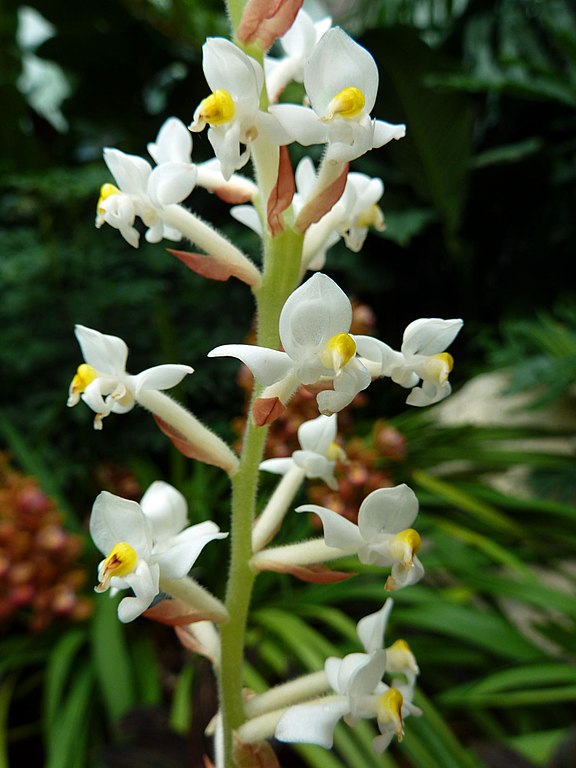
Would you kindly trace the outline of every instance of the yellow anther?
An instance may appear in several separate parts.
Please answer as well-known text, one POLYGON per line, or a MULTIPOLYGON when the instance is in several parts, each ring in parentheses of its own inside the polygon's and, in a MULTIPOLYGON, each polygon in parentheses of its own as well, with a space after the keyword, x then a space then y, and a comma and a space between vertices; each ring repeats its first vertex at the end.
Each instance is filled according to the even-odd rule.
POLYGON ((90 383, 96 379, 98 375, 94 368, 87 364, 84 363, 79 366, 70 386, 70 394, 82 393, 90 383))
POLYGON ((363 112, 365 104, 365 97, 362 91, 353 85, 345 88, 336 95, 330 102, 327 108, 324 120, 331 120, 335 117, 350 118, 356 117, 363 112))
POLYGON ((417 674, 419 670, 414 656, 407 642, 403 639, 399 639, 390 646, 386 648, 387 672, 395 674, 410 671, 417 674))
POLYGON ((100 196, 97 205, 97 212, 102 215, 105 213, 105 212, 102 206, 103 202, 108 198, 116 194, 120 194, 120 190, 114 185, 110 183, 106 183, 101 186, 100 192, 100 196))
POLYGON ((410 528, 397 533, 390 542, 390 553, 395 560, 402 563, 406 568, 412 566, 414 557, 421 547, 421 538, 419 534, 416 530, 410 528))
POLYGON ((383 231, 385 228, 385 221, 382 209, 375 203, 370 206, 361 214, 357 217, 357 225, 360 227, 372 227, 378 231, 383 231))
POLYGON ((354 356, 356 352, 356 343, 350 334, 340 333, 333 336, 326 344, 320 353, 320 360, 324 366, 337 372, 341 370, 354 356))
POLYGON ((403 697, 401 693, 395 688, 390 688, 380 696, 377 705, 377 716, 378 724, 382 732, 389 731, 391 725, 399 741, 403 738, 404 732, 402 715, 403 697))
POLYGON ((138 558, 136 552, 131 545, 125 542, 118 542, 113 548, 106 559, 102 562, 99 568, 98 576, 100 583, 95 587, 95 591, 100 592, 104 592, 109 588, 112 577, 121 577, 127 575, 135 569, 138 558))
POLYGON ((436 359, 442 362, 443 366, 447 369, 447 373, 450 373, 452 371, 454 364, 454 360, 451 354, 447 352, 443 352, 432 356, 436 359))
POLYGON ((195 123, 207 123, 211 125, 220 125, 229 122, 233 119, 235 112, 235 106, 232 97, 228 91, 220 89, 215 91, 201 102, 195 114, 195 123))
POLYGON ((347 456, 344 450, 340 445, 333 441, 328 448, 326 452, 326 458, 330 461, 344 462, 347 460, 347 456))

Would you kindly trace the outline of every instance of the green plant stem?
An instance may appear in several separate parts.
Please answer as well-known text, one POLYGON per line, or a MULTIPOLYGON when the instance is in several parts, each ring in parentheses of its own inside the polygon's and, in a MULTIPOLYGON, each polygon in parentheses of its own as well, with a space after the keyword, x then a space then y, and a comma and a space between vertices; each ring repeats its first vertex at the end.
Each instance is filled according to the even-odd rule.
MULTIPOLYGON (((220 708, 223 724, 224 768, 234 767, 232 734, 246 719, 242 698, 243 678, 242 672, 247 620, 255 574, 248 565, 252 555, 252 531, 255 515, 259 470, 268 431, 267 427, 258 427, 251 423, 251 410, 248 415, 239 469, 232 479, 232 516, 230 529, 231 545, 231 556, 226 598, 226 605, 230 618, 221 628, 221 663, 219 679, 220 708)), ((298 284, 303 237, 287 229, 275 238, 266 237, 264 241, 264 271, 262 287, 255 293, 257 308, 257 344, 277 349, 279 342, 278 331, 279 315, 286 299, 298 284)))

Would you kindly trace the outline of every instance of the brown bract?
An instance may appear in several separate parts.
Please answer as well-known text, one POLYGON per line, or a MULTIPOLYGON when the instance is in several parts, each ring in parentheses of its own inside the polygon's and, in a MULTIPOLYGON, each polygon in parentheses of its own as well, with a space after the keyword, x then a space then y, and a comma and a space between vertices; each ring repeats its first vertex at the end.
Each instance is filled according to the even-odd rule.
POLYGON ((258 44, 265 52, 271 47, 275 40, 285 34, 292 25, 298 12, 303 4, 303 0, 248 0, 244 9, 236 37, 243 45, 258 44))

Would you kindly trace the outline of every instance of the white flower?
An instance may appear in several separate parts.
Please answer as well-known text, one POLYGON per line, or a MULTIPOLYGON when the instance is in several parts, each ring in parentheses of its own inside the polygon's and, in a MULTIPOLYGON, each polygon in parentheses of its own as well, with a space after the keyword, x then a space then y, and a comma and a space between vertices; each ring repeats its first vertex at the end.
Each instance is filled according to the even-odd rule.
POLYGON ((348 298, 332 279, 321 273, 316 273, 288 297, 280 314, 279 333, 284 352, 250 345, 234 344, 220 346, 209 352, 210 357, 229 356, 238 358, 248 366, 258 381, 270 389, 263 391, 262 398, 275 397, 285 404, 300 384, 307 385, 333 386, 317 394, 317 400, 321 413, 328 415, 339 411, 350 403, 356 395, 370 384, 371 376, 356 356, 356 345, 349 331, 352 319, 352 308, 348 298))
POLYGON ((383 649, 385 628, 393 602, 388 599, 381 610, 360 620, 357 626, 357 632, 366 652, 349 654, 342 659, 331 657, 326 660, 325 671, 330 686, 335 694, 290 707, 281 716, 276 727, 275 735, 280 741, 302 743, 313 743, 328 749, 332 747, 334 730, 339 720, 343 718, 348 725, 353 725, 361 719, 377 718, 380 734, 373 742, 374 751, 381 753, 390 742, 395 733, 400 741, 403 736, 403 717, 420 712, 412 703, 414 683, 410 687, 401 683, 389 686, 381 680, 387 669, 387 651, 383 649))
POLYGON ((141 505, 105 491, 101 492, 94 503, 90 520, 90 533, 95 544, 105 556, 98 569, 99 583, 95 591, 131 589, 134 596, 123 598, 118 607, 119 619, 124 622, 132 621, 150 606, 160 591, 160 578, 181 579, 188 573, 203 548, 209 541, 225 537, 214 523, 208 521, 186 528, 187 512, 185 500, 176 489, 163 482, 153 483, 144 496, 141 505))
POLYGON ((337 459, 343 457, 343 450, 336 445, 335 441, 337 430, 337 417, 334 413, 332 416, 321 415, 315 419, 302 423, 298 430, 298 438, 302 450, 295 450, 290 458, 274 458, 263 461, 260 465, 260 469, 277 474, 286 475, 294 465, 304 471, 306 478, 320 478, 331 488, 335 490, 339 487, 334 475, 334 471, 337 459))
POLYGON ((418 514, 418 501, 413 491, 405 483, 397 486, 375 490, 366 497, 360 506, 357 525, 332 510, 316 505, 304 505, 297 508, 296 512, 313 512, 321 518, 324 529, 324 541, 327 546, 349 554, 356 553, 362 563, 393 567, 385 587, 390 590, 402 588, 418 581, 424 575, 424 569, 416 554, 421 545, 421 537, 411 526, 418 514))
POLYGON ((384 192, 384 185, 381 179, 373 178, 361 173, 352 172, 348 174, 346 186, 342 196, 335 206, 335 215, 341 218, 336 228, 342 236, 348 249, 354 252, 359 252, 363 245, 370 226, 379 231, 384 231, 384 218, 378 203, 384 192))
POLYGON ((400 353, 382 342, 371 337, 355 336, 359 354, 373 375, 390 377, 394 382, 412 390, 405 401, 408 405, 423 406, 438 402, 450 394, 451 388, 448 378, 453 366, 453 357, 444 351, 456 337, 463 324, 461 319, 422 318, 409 324, 404 333, 400 353))
POLYGON ((136 375, 131 375, 126 372, 128 349, 124 341, 118 337, 105 334, 78 324, 75 328, 75 334, 80 345, 85 362, 80 365, 71 383, 69 391, 68 406, 75 406, 81 398, 97 414, 94 421, 94 428, 102 429, 102 419, 112 413, 126 413, 134 407, 141 392, 151 390, 164 390, 175 386, 187 375, 194 371, 190 366, 175 364, 161 365, 150 368, 136 375))
POLYGON ((243 167, 250 159, 251 143, 262 134, 275 144, 287 143, 287 137, 274 117, 260 109, 260 97, 264 81, 264 73, 259 63, 247 55, 231 42, 223 38, 209 38, 203 46, 203 67, 205 76, 212 93, 202 101, 195 111, 192 124, 188 128, 195 133, 209 125, 208 136, 220 164, 224 178, 229 179, 234 171, 243 167))
POLYGON ((331 26, 332 21, 331 17, 324 17, 315 23, 305 10, 300 8, 292 27, 278 40, 285 54, 282 58, 266 56, 264 62, 268 95, 271 102, 275 102, 286 85, 292 81, 302 83, 304 78, 304 70, 306 62, 318 41, 331 26))
POLYGON ((175 118, 169 118, 161 128, 156 141, 148 145, 149 152, 157 164, 154 170, 146 160, 138 156, 126 154, 116 149, 104 148, 104 159, 117 184, 103 184, 97 207, 96 227, 100 228, 105 223, 119 230, 126 241, 135 248, 139 246, 139 233, 133 225, 138 216, 148 228, 146 235, 147 241, 155 243, 164 238, 179 241, 183 235, 177 230, 165 224, 162 219, 163 207, 181 202, 189 196, 196 182, 196 168, 191 162, 192 138, 183 123, 175 118))
POLYGON ((390 140, 402 138, 405 134, 405 125, 394 125, 371 118, 370 114, 376 100, 379 78, 376 63, 368 51, 354 41, 341 28, 328 29, 315 47, 305 67, 304 84, 311 108, 288 104, 275 105, 270 108, 292 139, 303 145, 327 144, 326 159, 341 162, 354 160, 373 148, 381 147, 390 140))

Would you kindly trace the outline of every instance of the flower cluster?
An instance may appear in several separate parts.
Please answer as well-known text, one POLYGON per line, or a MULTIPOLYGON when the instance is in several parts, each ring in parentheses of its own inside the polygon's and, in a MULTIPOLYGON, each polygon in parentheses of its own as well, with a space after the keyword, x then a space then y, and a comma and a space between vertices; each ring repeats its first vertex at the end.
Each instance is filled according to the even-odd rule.
MULTIPOLYGON (((325 565, 339 559, 385 570, 387 592, 410 587, 423 577, 420 534, 413 528, 419 509, 416 493, 382 473, 344 516, 336 466, 366 458, 358 449, 347 456, 338 437, 338 422, 369 388, 389 381, 408 390, 406 403, 421 408, 448 397, 453 359, 447 350, 462 327, 461 319, 419 318, 408 324, 399 348, 371 335, 372 325, 354 326, 354 306, 347 294, 328 273, 330 248, 340 241, 353 253, 360 251, 370 230, 384 230, 383 180, 350 170, 350 162, 405 135, 405 126, 373 117, 380 77, 373 56, 327 17, 315 22, 302 7, 302 0, 246 0, 240 13, 231 13, 232 39, 208 38, 201 53, 208 94, 192 109, 189 127, 173 116, 166 121, 147 150, 152 161, 108 147, 103 156, 115 182, 103 185, 97 207, 96 226, 110 225, 133 247, 139 246, 142 223, 147 242, 188 241, 193 246, 168 251, 202 277, 223 281, 235 276, 253 292, 257 322, 254 343, 223 343, 209 352, 216 382, 220 357, 233 357, 245 364, 254 380, 239 453, 166 393, 194 371, 186 364, 161 364, 134 375, 126 372, 128 348, 121 338, 78 325, 75 332, 84 358, 71 382, 68 405, 84 401, 95 413, 94 427, 101 430, 104 418, 140 406, 151 413, 157 426, 186 457, 222 468, 231 478, 230 563, 225 605, 189 575, 205 544, 228 537, 210 519, 189 526, 186 500, 176 488, 157 480, 138 502, 103 491, 94 502, 89 526, 92 538, 104 557, 98 568, 97 592, 126 590, 117 610, 123 622, 142 615, 174 626, 184 646, 209 658, 219 679, 220 708, 212 723, 215 768, 257 764, 263 738, 315 743, 330 749, 336 724, 375 718, 379 732, 372 745, 378 754, 403 733, 403 718, 420 713, 412 701, 419 667, 404 640, 385 648, 384 633, 393 602, 357 622, 357 635, 364 651, 327 659, 323 670, 246 699, 241 670, 254 579, 264 570, 285 572, 311 582, 332 583, 351 576, 325 565), (216 194, 230 206, 231 215, 258 233, 263 247, 254 260, 186 206, 202 191, 216 194), (264 458, 268 427, 294 409, 295 395, 313 411, 291 427, 299 445, 288 455, 264 458), (294 507, 322 527, 322 536, 290 543, 273 542, 294 507), (296 503, 297 494, 308 479, 327 488, 336 504, 296 503), (192 162, 193 135, 205 131, 215 157, 199 165, 192 162), (290 147, 294 143, 322 148, 319 163, 299 151, 300 162, 293 170, 290 147), (280 476, 271 495, 263 500, 256 495, 260 471, 280 476), (286 102, 287 85, 300 82, 306 95, 300 104, 286 102), (251 164, 254 180, 242 174, 251 164)), ((393 434, 393 451, 402 454, 402 437, 393 434)))
POLYGON ((83 620, 91 613, 91 601, 80 593, 87 576, 80 562, 82 539, 64 529, 62 517, 55 504, 40 488, 36 479, 22 474, 11 466, 7 456, 0 453, 0 623, 4 628, 11 621, 20 621, 34 631, 44 629, 57 619, 83 620))

